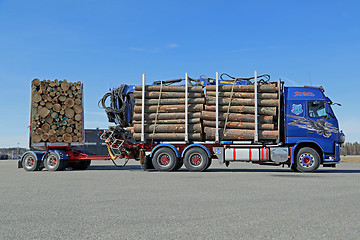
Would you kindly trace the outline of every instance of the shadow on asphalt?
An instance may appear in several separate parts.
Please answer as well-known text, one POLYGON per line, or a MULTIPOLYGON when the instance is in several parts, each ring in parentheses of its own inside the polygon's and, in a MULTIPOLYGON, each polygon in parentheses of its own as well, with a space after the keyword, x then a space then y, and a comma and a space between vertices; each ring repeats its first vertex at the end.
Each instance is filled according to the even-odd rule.
MULTIPOLYGON (((266 169, 241 169, 223 168, 225 169, 219 168, 211 168, 206 171, 207 173, 224 172, 245 172, 254 173, 258 172, 275 173, 297 173, 287 168, 282 169, 270 169, 272 168, 266 169)), ((95 166, 90 166, 87 170, 87 171, 96 170, 119 170, 136 171, 157 172, 157 170, 150 169, 148 170, 143 170, 140 165, 138 166, 131 165, 127 166, 121 167, 120 168, 113 165, 93 165, 95 166)), ((354 173, 360 173, 360 169, 319 169, 319 170, 314 173, 320 174, 319 173, 347 174, 354 173)), ((179 172, 189 172, 187 169, 183 168, 179 170, 177 171, 179 172)), ((296 174, 300 174, 302 173, 298 173, 296 174)))

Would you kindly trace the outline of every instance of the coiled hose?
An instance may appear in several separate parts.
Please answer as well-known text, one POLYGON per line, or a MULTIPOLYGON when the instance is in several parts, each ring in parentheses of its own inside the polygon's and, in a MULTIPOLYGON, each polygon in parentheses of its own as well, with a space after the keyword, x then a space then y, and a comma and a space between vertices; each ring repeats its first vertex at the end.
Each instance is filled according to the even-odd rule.
POLYGON ((115 89, 111 90, 112 91, 107 93, 99 100, 98 105, 99 107, 104 109, 107 115, 108 119, 109 122, 113 122, 123 127, 127 126, 128 122, 126 111, 126 97, 127 96, 123 95, 123 91, 126 86, 125 84, 124 84, 119 87, 115 89), (110 106, 106 106, 106 102, 109 97, 110 102, 110 106))

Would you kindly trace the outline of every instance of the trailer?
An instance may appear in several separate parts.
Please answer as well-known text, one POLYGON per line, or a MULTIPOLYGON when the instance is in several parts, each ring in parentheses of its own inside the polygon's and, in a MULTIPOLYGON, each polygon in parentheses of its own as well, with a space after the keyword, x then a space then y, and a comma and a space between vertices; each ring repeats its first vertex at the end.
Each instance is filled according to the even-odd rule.
POLYGON ((339 129, 338 121, 331 107, 334 103, 326 96, 323 87, 285 87, 283 81, 269 82, 270 76, 266 80, 258 78, 269 75, 257 75, 256 70, 252 78, 232 78, 225 81, 216 73, 215 79, 203 77, 192 79, 185 73, 185 78, 166 81, 155 81, 151 87, 145 84, 145 75, 142 76, 142 86, 124 85, 105 95, 104 99, 100 100, 110 122, 114 122, 115 126, 110 127, 100 137, 105 142, 109 152, 109 156, 94 156, 74 149, 69 145, 46 145, 46 151, 32 151, 25 153, 18 164, 28 171, 40 170, 44 167, 51 171, 63 170, 65 166, 72 166, 76 169, 85 169, 91 159, 111 159, 114 163, 118 159, 124 159, 126 164, 130 158, 139 161, 143 169, 155 169, 161 171, 175 171, 183 166, 190 171, 206 171, 214 160, 227 167, 232 162, 246 162, 263 165, 286 165, 295 171, 306 172, 316 171, 321 165, 325 167, 335 167, 340 161, 340 145, 345 142, 345 135, 339 129), (192 108, 191 103, 200 103, 199 94, 190 91, 193 86, 204 90, 206 101, 201 105, 215 112, 210 116, 205 112, 200 113, 200 130, 191 127, 194 120, 188 116, 195 116, 196 106, 192 108), (266 96, 261 91, 267 87, 266 83, 272 85, 277 97, 271 101, 261 100, 258 96, 266 96), (234 124, 231 117, 232 110, 252 113, 241 115, 242 122, 234 124), (172 99, 171 94, 166 95, 166 89, 176 89, 181 92, 172 95, 184 97, 178 103, 172 99), (175 122, 167 120, 169 115, 182 116, 175 128, 167 123, 175 122), (263 104, 272 106, 271 112, 275 112, 271 118, 263 115, 269 110, 262 108, 263 104), (163 133, 157 135, 156 130, 161 120, 163 133), (246 89, 246 94, 234 93, 237 88, 246 89), (105 106, 106 97, 111 97, 111 106, 105 106), (243 95, 252 97, 251 101, 243 100, 243 95), (165 113, 163 119, 159 118, 161 110, 165 113), (185 82, 180 88, 173 85, 185 82), (158 107, 150 107, 145 104, 154 104, 158 107), (207 117, 214 120, 206 123, 207 117), (228 88, 227 94, 221 91, 228 88), (238 105, 234 109, 233 102, 238 105), (171 105, 160 106, 164 103, 171 105), (161 96, 168 96, 165 100, 161 96), (269 118, 272 122, 267 124, 269 118))

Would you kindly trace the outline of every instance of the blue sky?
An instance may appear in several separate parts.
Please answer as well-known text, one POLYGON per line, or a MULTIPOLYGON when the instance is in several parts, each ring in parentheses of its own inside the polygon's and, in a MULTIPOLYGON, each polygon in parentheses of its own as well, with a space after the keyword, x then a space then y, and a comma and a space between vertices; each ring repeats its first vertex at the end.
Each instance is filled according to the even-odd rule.
POLYGON ((123 84, 141 84, 141 73, 146 73, 148 84, 153 81, 183 77, 186 71, 194 78, 203 74, 214 77, 216 71, 244 77, 252 76, 254 69, 260 74, 269 73, 274 81, 280 78, 289 86, 300 85, 322 85, 331 99, 342 104, 342 107, 333 107, 348 141, 360 141, 360 118, 359 97, 360 83, 357 71, 360 66, 360 16, 358 12, 360 8, 358 1, 184 1, 118 1, 66 0, 40 1, 0 0, 0 100, 1 104, 0 147, 20 146, 27 147, 30 103, 30 82, 33 78, 48 79, 66 79, 70 81, 80 81, 84 82, 85 114, 85 128, 105 127, 109 126, 105 113, 97 107, 97 102, 108 89, 123 84))

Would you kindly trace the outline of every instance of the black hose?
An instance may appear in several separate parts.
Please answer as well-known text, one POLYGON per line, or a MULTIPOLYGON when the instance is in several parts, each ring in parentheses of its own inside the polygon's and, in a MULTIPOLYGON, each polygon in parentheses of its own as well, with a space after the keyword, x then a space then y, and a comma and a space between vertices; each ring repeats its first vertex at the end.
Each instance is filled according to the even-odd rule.
POLYGON ((128 121, 126 114, 126 97, 127 96, 123 95, 123 91, 126 86, 125 83, 118 88, 112 90, 112 91, 107 93, 99 100, 98 105, 99 107, 104 109, 107 115, 109 122, 113 122, 116 123, 116 121, 121 126, 127 126, 128 121), (110 102, 110 106, 106 106, 106 102, 109 97, 110 102))

